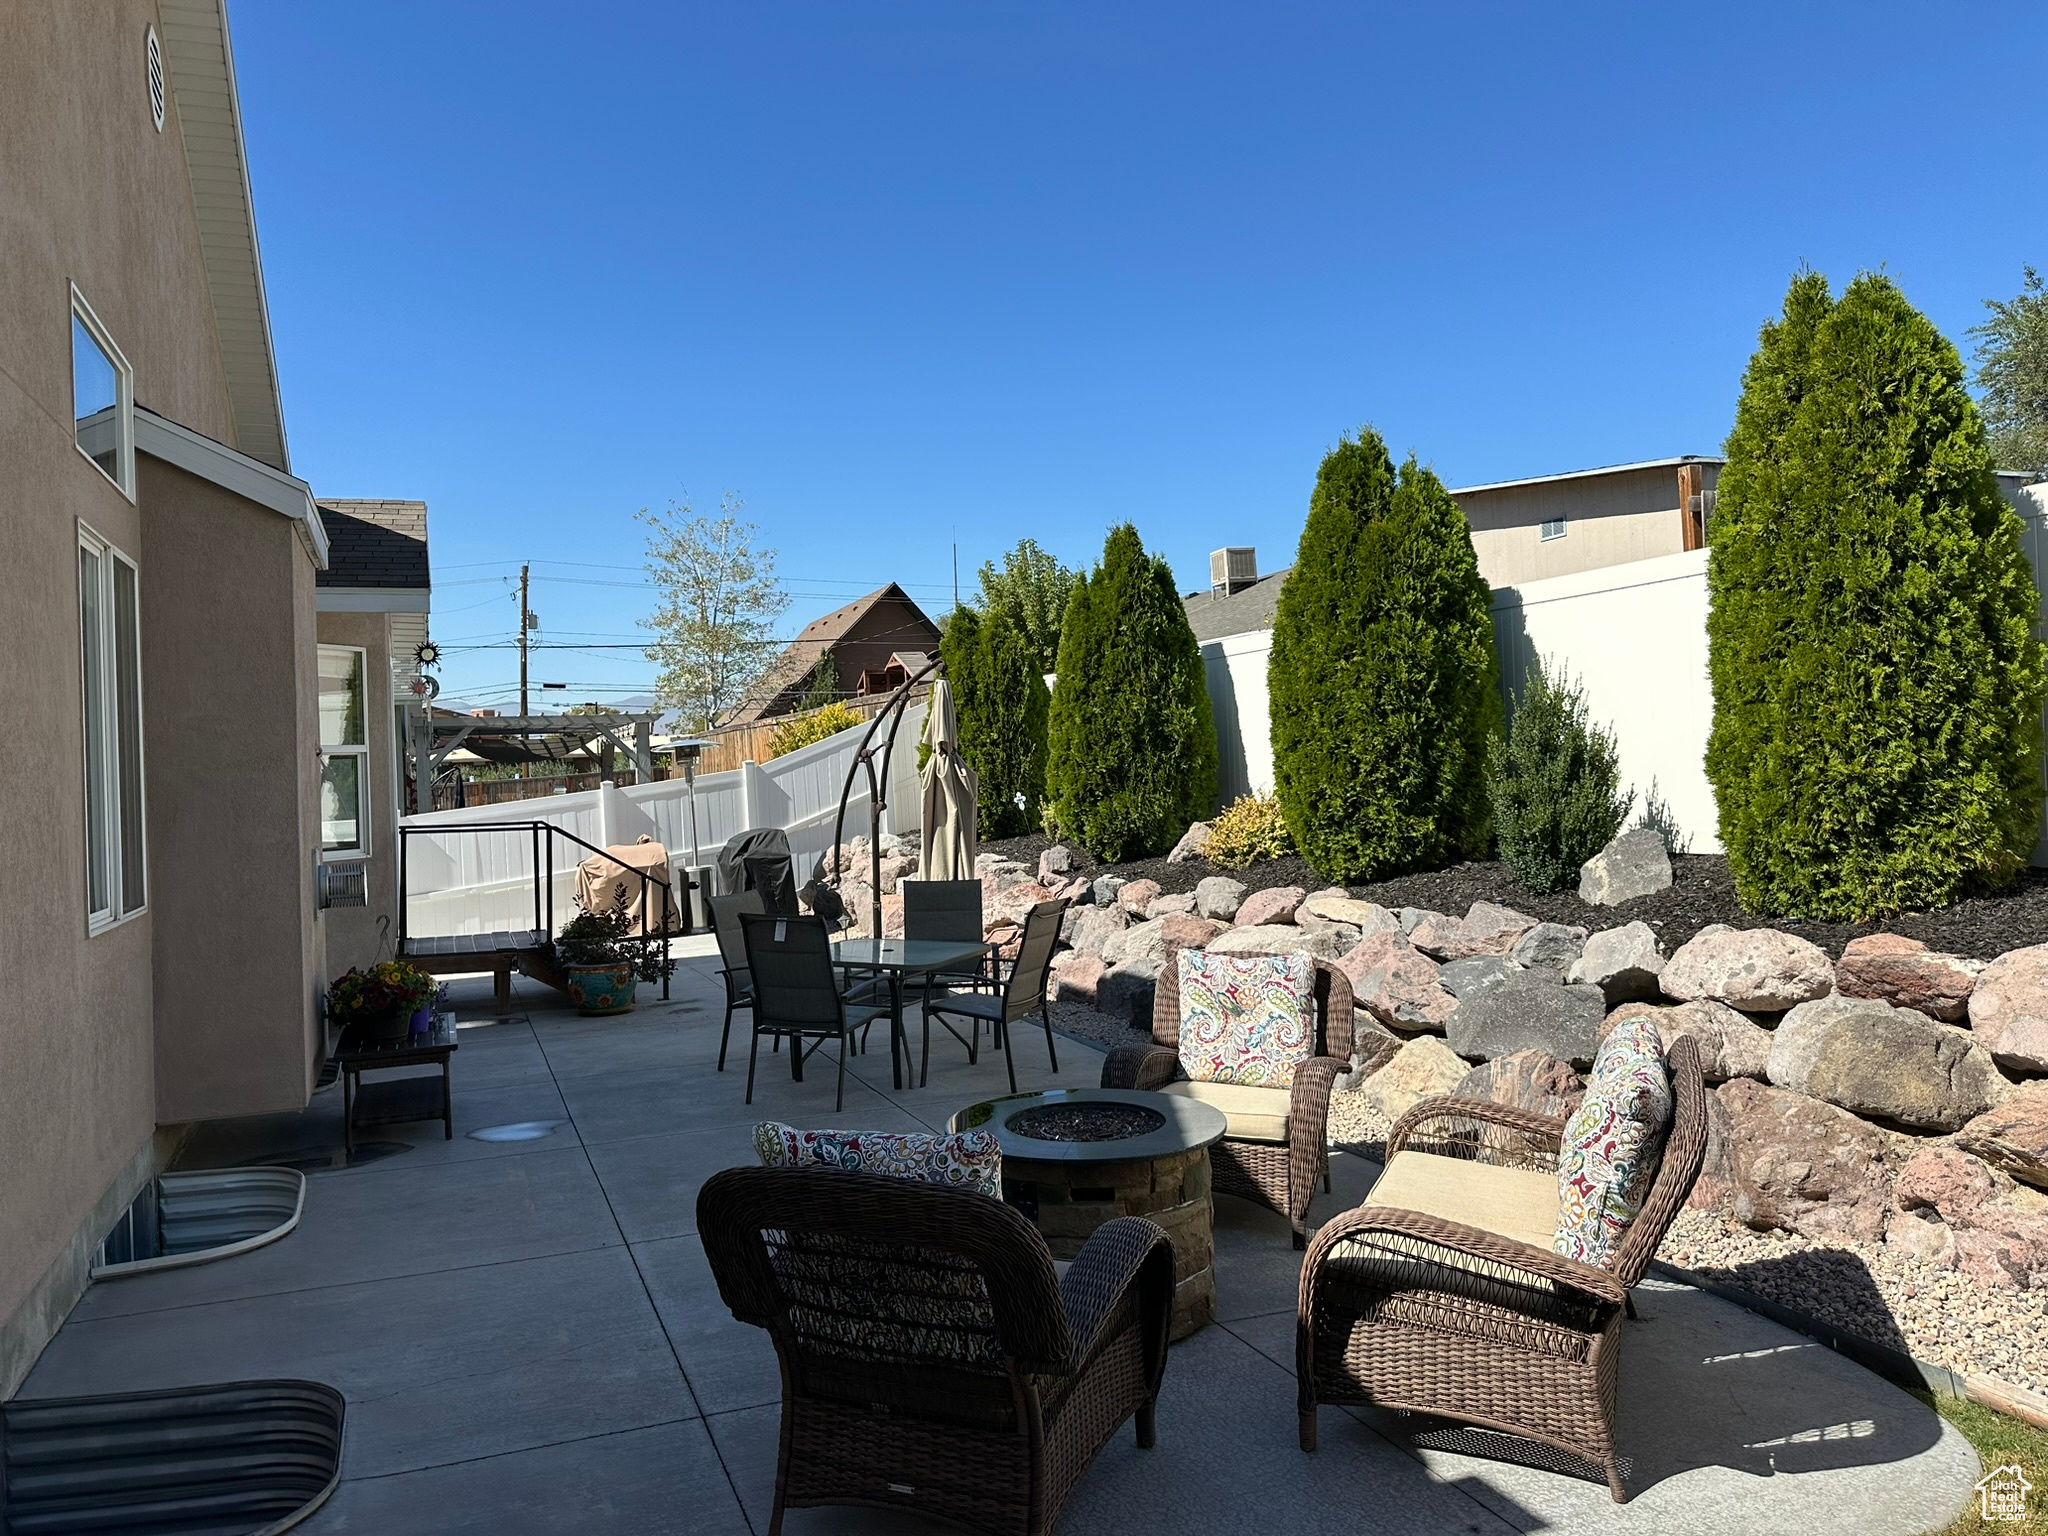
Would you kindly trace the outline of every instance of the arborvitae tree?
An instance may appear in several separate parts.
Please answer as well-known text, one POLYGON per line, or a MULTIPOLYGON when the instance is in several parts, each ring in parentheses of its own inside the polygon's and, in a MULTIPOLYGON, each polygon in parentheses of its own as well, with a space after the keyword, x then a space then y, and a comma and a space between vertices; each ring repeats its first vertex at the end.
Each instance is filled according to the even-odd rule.
POLYGON ((1492 737, 1487 758, 1487 783, 1494 833, 1502 855, 1526 890, 1545 894, 1576 883, 1582 866, 1613 838, 1633 805, 1633 791, 1622 791, 1615 740, 1610 732, 1589 722, 1583 690, 1567 676, 1553 676, 1539 663, 1531 667, 1506 732, 1492 737))
POLYGON ((2039 597, 2021 546, 2021 524, 1997 492, 1983 424, 1967 393, 1958 351, 1881 275, 1862 274, 1835 301, 1823 277, 1805 272, 1791 283, 1781 319, 1766 325, 1747 370, 1709 532, 1710 668, 1716 715, 1705 762, 1739 899, 1755 913, 1847 921, 1948 904, 1962 894, 2008 885, 2036 842, 2041 808, 2043 649, 2034 632, 2039 597))
POLYGON ((1295 564, 1280 594, 1268 670, 1275 790, 1298 850, 1324 879, 1352 882, 1438 866, 1484 851, 1488 825, 1484 777, 1485 745, 1499 715, 1489 590, 1479 575, 1465 517, 1435 475, 1410 459, 1397 474, 1380 435, 1367 428, 1329 453, 1320 466, 1295 564))
POLYGON ((1135 528, 1126 523, 1110 531, 1100 564, 1076 584, 1063 621, 1052 701, 1047 783, 1060 831, 1111 863, 1164 853, 1192 822, 1214 810, 1216 743, 1201 656, 1169 566, 1145 552, 1135 528))
POLYGON ((941 654, 955 697, 961 753, 978 777, 978 832, 984 840, 1015 836, 1037 828, 1044 789, 1050 697, 1030 641, 1007 612, 999 610, 984 617, 965 607, 956 609, 943 630, 941 654))

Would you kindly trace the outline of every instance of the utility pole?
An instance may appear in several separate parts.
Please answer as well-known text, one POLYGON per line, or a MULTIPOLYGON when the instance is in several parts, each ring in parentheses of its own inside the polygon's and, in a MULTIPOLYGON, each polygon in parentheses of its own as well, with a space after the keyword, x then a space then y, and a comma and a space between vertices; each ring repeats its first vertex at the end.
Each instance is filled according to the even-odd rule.
POLYGON ((519 593, 519 624, 518 635, 519 657, 519 713, 523 719, 528 713, 528 665, 529 633, 532 617, 528 607, 529 567, 522 563, 519 593))

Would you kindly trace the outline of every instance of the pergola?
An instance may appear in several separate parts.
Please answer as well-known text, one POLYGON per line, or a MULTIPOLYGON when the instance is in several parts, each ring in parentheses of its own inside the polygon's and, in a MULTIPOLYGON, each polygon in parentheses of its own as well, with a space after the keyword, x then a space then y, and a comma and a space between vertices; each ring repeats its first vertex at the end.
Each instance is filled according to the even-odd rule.
POLYGON ((491 762, 513 763, 567 761, 597 742, 610 742, 626 754, 642 784, 652 778, 652 732, 658 713, 465 716, 429 713, 413 717, 414 786, 431 786, 438 771, 459 747, 491 762))

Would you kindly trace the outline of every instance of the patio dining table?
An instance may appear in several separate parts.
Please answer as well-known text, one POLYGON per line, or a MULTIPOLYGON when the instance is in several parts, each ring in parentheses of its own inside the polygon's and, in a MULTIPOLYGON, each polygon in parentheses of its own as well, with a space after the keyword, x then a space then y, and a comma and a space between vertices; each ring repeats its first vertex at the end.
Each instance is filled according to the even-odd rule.
POLYGON ((869 972, 887 977, 889 991, 892 1085, 899 1090, 904 1086, 904 1065, 909 1059, 909 1046, 903 1020, 903 978, 969 970, 999 947, 994 943, 947 940, 906 940, 898 938, 845 938, 834 942, 834 964, 844 970, 869 972))

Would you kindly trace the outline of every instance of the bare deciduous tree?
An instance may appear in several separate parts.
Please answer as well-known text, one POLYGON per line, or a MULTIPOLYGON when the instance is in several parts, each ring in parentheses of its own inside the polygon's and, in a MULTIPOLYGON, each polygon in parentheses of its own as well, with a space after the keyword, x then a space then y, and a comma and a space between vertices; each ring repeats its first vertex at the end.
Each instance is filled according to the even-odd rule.
POLYGON ((728 492, 715 515, 697 515, 687 503, 672 502, 663 513, 642 509, 638 519, 648 526, 646 560, 649 577, 661 596, 654 613, 640 622, 656 634, 645 654, 661 669, 655 688, 663 706, 679 710, 683 729, 704 730, 734 707, 780 648, 773 626, 790 604, 775 575, 776 551, 758 545, 759 529, 739 516, 744 502, 728 492))

